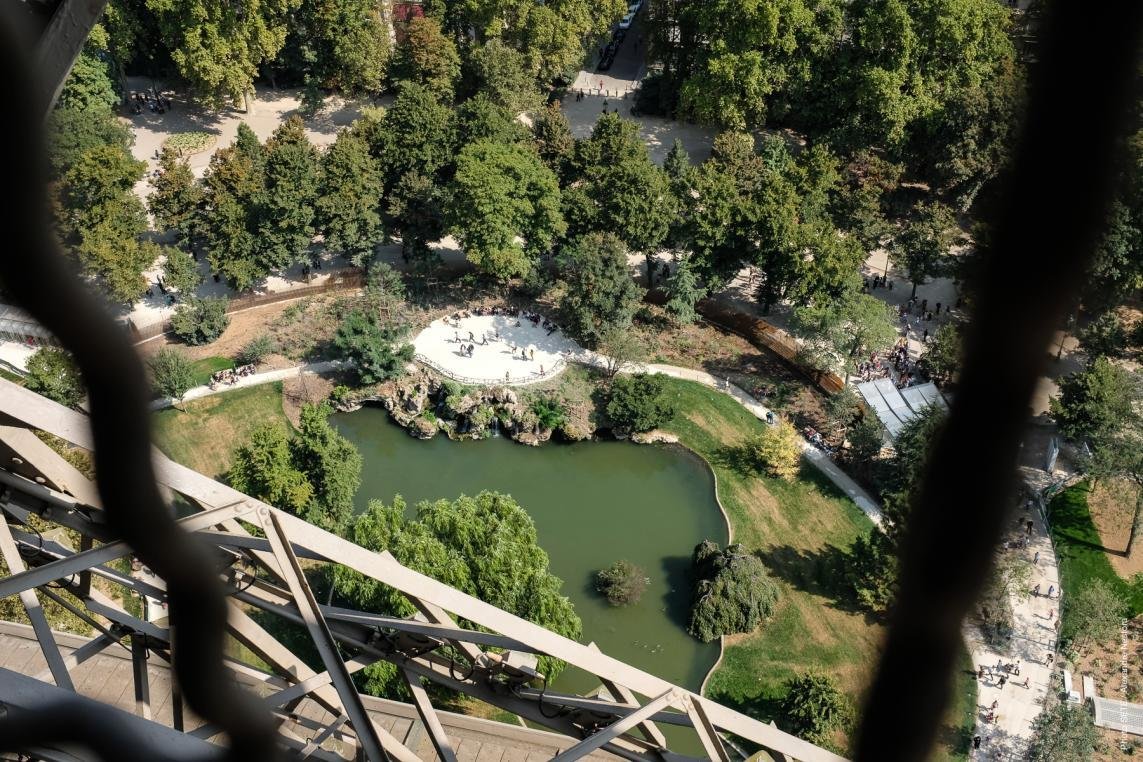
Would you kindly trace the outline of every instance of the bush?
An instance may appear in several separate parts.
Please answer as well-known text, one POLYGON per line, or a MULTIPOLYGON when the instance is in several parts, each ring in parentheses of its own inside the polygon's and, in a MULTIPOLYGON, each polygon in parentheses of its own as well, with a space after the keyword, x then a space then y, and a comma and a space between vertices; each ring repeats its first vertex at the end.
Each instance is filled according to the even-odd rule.
POLYGON ((82 401, 86 393, 79 370, 70 354, 61 349, 50 347, 41 347, 27 361, 27 376, 24 383, 27 388, 67 407, 75 407, 82 401))
POLYGON ((1122 355, 1127 344, 1127 333, 1118 316, 1113 310, 1109 310, 1086 327, 1079 335, 1080 342, 1084 348, 1092 356, 1101 355, 1115 357, 1122 355))
POLYGON ((790 480, 797 476, 800 466, 802 447, 799 434, 789 422, 782 420, 775 425, 766 427, 762 432, 749 438, 744 445, 745 452, 755 468, 765 471, 771 477, 790 480))
POLYGON ((660 375, 637 374, 630 376, 619 376, 612 383, 606 413, 616 428, 634 432, 648 431, 666 423, 674 416, 675 408, 673 401, 667 398, 667 381, 660 375))
POLYGON ((768 575, 761 560, 743 550, 742 545, 732 544, 722 551, 717 544, 708 540, 695 547, 693 558, 695 581, 688 633, 704 642, 709 642, 728 634, 752 632, 767 618, 772 615, 778 600, 778 586, 768 575))
POLYGON ((206 132, 181 132, 173 134, 164 141, 163 147, 171 150, 180 156, 188 156, 205 150, 211 146, 215 140, 214 136, 206 132))
POLYGON ((830 734, 847 720, 850 714, 848 702, 832 678, 826 674, 811 671, 787 680, 785 684, 786 693, 781 702, 780 709, 786 721, 787 730, 815 744, 826 742, 830 734))
POLYGON ((274 351, 274 343, 272 338, 268 334, 263 334, 249 341, 239 352, 235 357, 235 361, 239 364, 258 364, 274 351))
POLYGON ((563 425, 566 419, 564 410, 557 400, 548 398, 539 398, 532 403, 531 408, 537 419, 542 429, 553 430, 563 425))
POLYGON ((191 346, 207 344, 219 338, 229 325, 230 319, 226 312, 229 300, 224 297, 213 297, 205 298, 189 297, 187 301, 178 307, 170 320, 173 333, 191 346))
POLYGON ((355 310, 346 315, 335 336, 334 343, 353 364, 359 383, 363 385, 377 383, 400 376, 404 371, 404 367, 414 357, 414 349, 409 343, 400 343, 406 333, 403 328, 390 325, 382 326, 375 315, 355 310))
POLYGON ((150 358, 148 362, 152 377, 153 388, 162 396, 179 399, 194 385, 194 373, 193 364, 182 353, 170 348, 163 348, 150 358))
POLYGON ((647 586, 648 580, 644 570, 627 560, 619 560, 607 568, 597 572, 595 582, 595 589, 606 596, 610 604, 614 606, 623 606, 637 603, 640 599, 647 586))

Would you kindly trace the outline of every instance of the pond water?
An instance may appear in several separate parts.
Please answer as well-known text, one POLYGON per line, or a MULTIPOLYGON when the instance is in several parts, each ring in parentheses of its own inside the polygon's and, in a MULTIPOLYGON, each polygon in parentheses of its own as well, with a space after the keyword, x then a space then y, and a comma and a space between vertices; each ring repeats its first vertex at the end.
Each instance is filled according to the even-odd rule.
MULTIPOLYGON (((718 655, 717 643, 702 644, 684 632, 689 603, 688 571, 694 546, 705 539, 727 542, 726 527, 715 501, 711 473, 700 459, 681 447, 641 446, 611 441, 525 447, 502 437, 478 442, 453 442, 441 436, 427 442, 414 439, 391 421, 383 410, 369 407, 353 413, 333 415, 330 422, 360 450, 364 460, 357 510, 363 510, 370 499, 390 500, 398 493, 412 506, 422 500, 472 495, 487 489, 509 493, 534 518, 540 543, 550 557, 552 572, 563 580, 563 588, 584 623, 583 643, 594 641, 606 653, 681 686, 696 690, 718 655), (624 608, 612 607, 592 589, 593 573, 623 557, 645 569, 651 581, 639 604, 624 608)), ((569 668, 555 684, 556 689, 583 693, 597 687, 599 681, 569 668)))

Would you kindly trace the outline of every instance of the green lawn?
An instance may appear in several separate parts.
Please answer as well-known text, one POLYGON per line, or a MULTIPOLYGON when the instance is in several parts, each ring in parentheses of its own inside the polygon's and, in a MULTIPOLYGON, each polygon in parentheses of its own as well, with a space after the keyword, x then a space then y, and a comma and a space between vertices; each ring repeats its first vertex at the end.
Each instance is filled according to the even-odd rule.
POLYGON ((867 683, 883 636, 883 626, 852 606, 835 582, 837 565, 854 539, 872 529, 872 524, 856 506, 816 470, 806 464, 799 478, 789 483, 764 477, 739 466, 734 448, 764 425, 731 398, 695 383, 673 380, 668 382, 679 410, 667 428, 680 437, 681 442, 704 458, 714 470, 719 498, 729 517, 734 540, 757 552, 784 590, 776 615, 757 633, 727 637, 723 662, 711 677, 707 691, 710 697, 767 720, 775 717, 785 679, 814 667, 833 675, 856 704, 867 683))
MULTIPOLYGON (((1071 593, 1081 588, 1091 579, 1102 579, 1121 592, 1130 605, 1130 617, 1143 613, 1143 585, 1132 585, 1115 572, 1102 547, 1102 541, 1090 515, 1087 498, 1091 488, 1085 481, 1060 492, 1050 503, 1051 529, 1058 561, 1061 586, 1065 593, 1071 593)), ((1066 635, 1074 629, 1066 606, 1062 615, 1061 631, 1066 635)))
POLYGON ((254 429, 263 424, 278 421, 288 425, 282 406, 282 384, 278 382, 225 392, 187 403, 180 409, 172 408, 155 413, 153 417, 153 434, 157 446, 173 460, 210 476, 219 477, 229 468, 234 448, 247 440, 254 429))
POLYGON ((194 385, 199 386, 208 384, 211 377, 216 371, 232 368, 236 365, 233 360, 229 358, 218 356, 212 356, 192 362, 192 366, 194 377, 194 385))

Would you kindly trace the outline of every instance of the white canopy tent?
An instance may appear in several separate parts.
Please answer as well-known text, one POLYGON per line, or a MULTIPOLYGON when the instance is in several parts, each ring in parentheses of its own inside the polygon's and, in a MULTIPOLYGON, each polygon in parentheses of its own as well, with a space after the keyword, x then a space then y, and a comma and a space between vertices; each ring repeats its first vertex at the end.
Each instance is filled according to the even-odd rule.
POLYGON ((857 384, 857 390, 867 404, 875 413, 888 432, 891 438, 895 438, 905 423, 913 418, 930 405, 937 405, 947 410, 947 402, 933 383, 929 383, 898 390, 890 379, 884 378, 873 381, 857 384))
POLYGON ((55 339, 48 331, 37 323, 29 314, 18 308, 12 306, 0 304, 0 339, 22 343, 47 344, 56 344, 55 339))

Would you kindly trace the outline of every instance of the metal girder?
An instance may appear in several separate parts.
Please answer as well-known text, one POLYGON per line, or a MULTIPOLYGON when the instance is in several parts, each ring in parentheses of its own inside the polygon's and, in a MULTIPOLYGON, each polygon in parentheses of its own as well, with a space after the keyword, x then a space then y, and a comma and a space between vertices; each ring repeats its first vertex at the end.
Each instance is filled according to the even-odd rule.
MULTIPOLYGON (((21 591, 40 586, 83 571, 97 565, 131 554, 131 548, 125 542, 117 541, 86 551, 79 552, 48 564, 0 580, 0 599, 21 591)), ((181 528, 191 532, 217 523, 227 517, 243 515, 254 508, 238 501, 222 507, 187 517, 178 522, 181 528)))
POLYGON ((68 75, 89 35, 102 13, 108 0, 60 0, 56 10, 37 44, 34 56, 36 70, 40 75, 44 93, 44 115, 50 111, 59 95, 68 75))
POLYGON ((662 709, 680 700, 675 689, 671 689, 631 714, 615 722, 565 751, 552 758, 552 762, 571 762, 589 754, 603 746, 647 719, 662 709))
POLYGON ((132 633, 131 638, 131 645, 133 676, 137 714, 145 719, 151 719, 149 678, 147 668, 148 651, 146 636, 138 633, 132 633))
POLYGON ((342 714, 329 724, 316 736, 309 740, 304 748, 300 750, 299 755, 301 759, 306 759, 313 755, 320 747, 322 743, 348 721, 347 715, 342 714))
MULTIPOLYGON (((116 638, 104 634, 92 640, 62 658, 65 668, 69 670, 81 664, 119 642, 116 638)), ((52 675, 49 668, 35 675, 34 679, 43 681, 52 675)))
POLYGON ((693 720, 695 729, 703 745, 709 759, 719 762, 730 762, 730 758, 718 735, 717 730, 711 722, 703 706, 703 700, 695 696, 689 696, 684 703, 684 707, 693 720))
MULTIPOLYGON (((618 683, 605 678, 601 681, 615 701, 621 701, 631 704, 637 705, 638 703, 633 692, 618 683)), ((667 742, 665 737, 659 729, 650 721, 638 723, 637 728, 648 741, 652 742, 661 748, 667 748, 667 742)), ((598 651, 598 646, 592 641, 588 646, 598 651)))
POLYGON ((419 678, 408 670, 402 669, 401 674, 412 695, 416 709, 426 729, 439 758, 444 762, 458 762, 455 753, 444 729, 419 678))
POLYGON ((344 712, 348 715, 361 747, 370 762, 387 762, 389 758, 384 749, 341 657, 337 650, 336 645, 296 557, 293 553, 287 536, 276 516, 267 510, 259 509, 258 515, 296 603, 340 698, 344 712))
MULTIPOLYGON (((24 608, 35 632, 42 652, 56 685, 73 692, 75 688, 38 598, 32 590, 21 590, 19 594, 24 608)), ((24 566, 7 522, 4 518, 0 515, 0 552, 10 572, 17 575, 24 571, 24 566)))
MULTIPOLYGON (((613 729, 635 720, 633 728, 652 721, 695 726, 713 759, 723 759, 718 733, 733 734, 800 762, 840 762, 841 757, 677 687, 654 676, 517 617, 399 564, 388 552, 371 552, 175 463, 156 452, 154 461, 158 483, 210 511, 240 501, 264 513, 260 518, 276 528, 269 539, 251 538, 237 521, 214 522, 198 531, 226 556, 238 551, 286 581, 290 594, 259 578, 250 589, 233 588, 232 597, 295 621, 309 620, 310 629, 324 629, 327 654, 337 654, 336 643, 354 648, 358 658, 385 659, 405 671, 506 709, 569 737, 579 737, 596 723, 590 712, 608 713, 618 719, 608 727, 616 737, 604 740, 603 748, 629 760, 678 756, 659 749, 659 740, 651 733, 652 743, 613 729), (400 634, 396 650, 370 636, 377 630, 411 635, 449 643, 480 660, 480 647, 505 647, 553 656, 594 675, 606 684, 618 701, 588 708, 589 698, 550 696, 543 709, 532 690, 502 676, 487 662, 464 678, 454 677, 445 656, 420 649, 400 634), (354 612, 343 613, 317 604, 298 569, 299 556, 340 565, 388 585, 418 604, 423 616, 433 621, 393 621, 354 612), (690 715, 635 706, 630 696, 661 696, 670 691, 692 703, 690 715), (493 634, 472 632, 454 626, 461 619, 493 634)), ((24 508, 99 539, 108 532, 92 509, 0 469, 0 482, 13 488, 5 498, 11 513, 19 517, 24 508)), ((0 379, 0 413, 90 449, 89 425, 84 417, 0 379)), ((330 675, 317 675, 277 642, 272 642, 288 658, 272 663, 277 671, 307 685, 284 690, 311 695, 340 715, 343 701, 328 682, 349 666, 339 658, 327 661, 330 675)), ((134 619, 93 593, 88 606, 153 637, 169 638, 167 631, 134 619)), ((414 757, 398 744, 391 751, 407 762, 414 757)), ((388 737, 378 734, 389 752, 388 737)))

